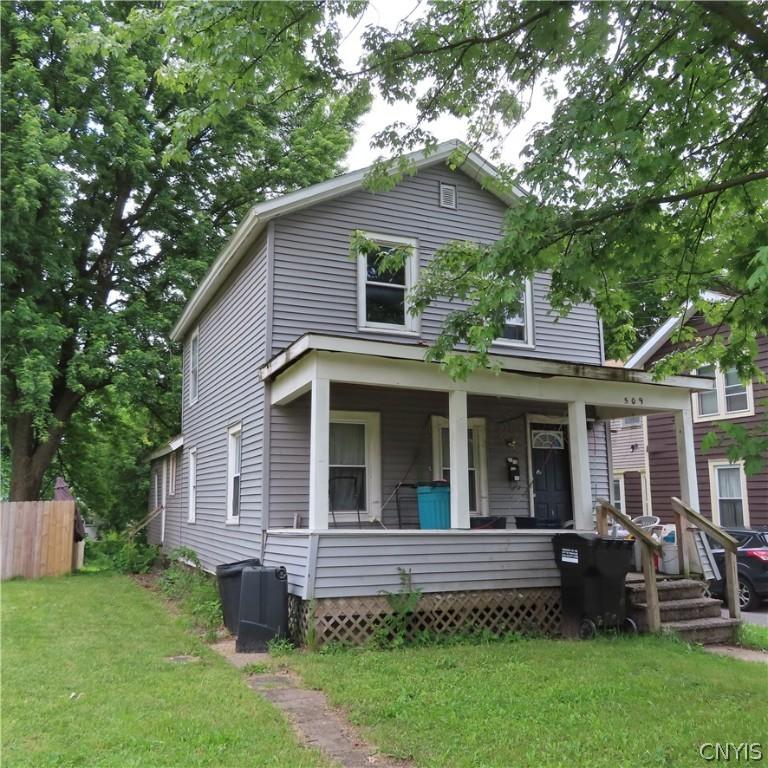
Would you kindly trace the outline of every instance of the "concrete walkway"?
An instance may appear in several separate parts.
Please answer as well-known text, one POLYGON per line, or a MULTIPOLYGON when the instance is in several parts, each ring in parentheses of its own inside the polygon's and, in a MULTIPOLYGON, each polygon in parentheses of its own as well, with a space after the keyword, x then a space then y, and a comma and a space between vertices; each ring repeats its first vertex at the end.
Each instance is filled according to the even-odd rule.
POLYGON ((768 665, 768 652, 731 645, 706 645, 701 647, 706 651, 718 655, 726 656, 742 660, 760 663, 768 665))
MULTIPOLYGON (((321 751, 343 768, 411 768, 412 762, 382 755, 371 745, 363 739, 355 727, 351 725, 342 712, 331 707, 324 693, 303 688, 298 678, 286 669, 275 672, 261 672, 250 675, 247 680, 250 687, 284 712, 290 721, 302 744, 321 751)), ((234 638, 220 641, 209 646, 235 666, 241 669, 253 664, 269 669, 270 656, 266 653, 236 653, 234 638)))

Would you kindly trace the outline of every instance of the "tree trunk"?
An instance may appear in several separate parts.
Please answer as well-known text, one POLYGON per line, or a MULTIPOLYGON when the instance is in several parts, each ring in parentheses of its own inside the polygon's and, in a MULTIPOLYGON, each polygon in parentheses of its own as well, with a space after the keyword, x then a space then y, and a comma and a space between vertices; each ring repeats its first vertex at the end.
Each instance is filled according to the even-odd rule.
POLYGON ((44 441, 39 441, 36 435, 32 414, 22 414, 8 419, 8 431, 11 459, 10 501, 34 501, 39 499, 45 474, 52 462, 64 434, 68 422, 82 397, 68 391, 61 400, 55 412, 57 419, 56 425, 50 428, 44 441))

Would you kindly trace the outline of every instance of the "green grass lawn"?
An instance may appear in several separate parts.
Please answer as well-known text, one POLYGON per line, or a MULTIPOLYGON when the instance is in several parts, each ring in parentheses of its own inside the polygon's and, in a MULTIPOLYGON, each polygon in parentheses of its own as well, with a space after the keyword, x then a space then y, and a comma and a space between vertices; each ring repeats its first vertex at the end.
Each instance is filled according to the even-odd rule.
POLYGON ((745 647, 759 650, 768 651, 768 627, 744 623, 739 628, 739 643, 745 647))
POLYGON ((36 581, 12 581, 2 585, 2 764, 8 768, 66 766, 132 768, 262 766, 327 766, 318 754, 299 748, 283 715, 246 687, 245 677, 185 630, 181 620, 172 618, 159 599, 123 576, 95 574, 36 581), (181 665, 167 662, 166 657, 181 654, 200 655, 201 662, 181 665))
POLYGON ((703 742, 763 742, 763 752, 768 751, 768 672, 764 666, 712 655, 669 639, 645 637, 636 639, 619 638, 582 642, 538 640, 387 651, 344 652, 325 654, 295 654, 290 661, 310 686, 325 689, 335 704, 343 706, 379 747, 401 756, 412 756, 419 767, 565 766, 569 768, 629 766, 706 766, 697 749, 703 742))

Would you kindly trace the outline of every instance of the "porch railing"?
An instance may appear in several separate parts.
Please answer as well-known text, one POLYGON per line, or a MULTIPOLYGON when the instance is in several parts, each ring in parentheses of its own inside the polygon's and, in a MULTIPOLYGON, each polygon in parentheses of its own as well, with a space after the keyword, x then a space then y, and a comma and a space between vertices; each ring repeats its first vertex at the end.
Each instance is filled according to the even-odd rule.
POLYGON ((724 589, 730 617, 736 619, 740 619, 740 607, 738 599, 738 580, 737 557, 738 542, 726 532, 676 497, 671 497, 671 503, 675 516, 678 550, 678 556, 681 573, 687 576, 690 572, 690 564, 688 554, 693 548, 693 537, 691 527, 695 526, 702 530, 705 534, 715 540, 723 547, 725 558, 724 589))
POLYGON ((611 517, 622 525, 641 545, 641 556, 645 587, 646 605, 646 619, 649 632, 659 632, 661 628, 661 622, 657 582, 653 554, 661 551, 661 544, 637 525, 626 515, 610 504, 607 500, 599 499, 597 511, 597 530, 600 535, 608 535, 608 518, 611 517))

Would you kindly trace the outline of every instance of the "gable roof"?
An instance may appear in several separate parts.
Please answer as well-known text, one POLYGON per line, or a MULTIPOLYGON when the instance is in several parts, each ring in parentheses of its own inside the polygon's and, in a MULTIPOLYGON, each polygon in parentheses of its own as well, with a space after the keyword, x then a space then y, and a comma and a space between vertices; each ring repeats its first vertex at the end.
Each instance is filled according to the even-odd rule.
MULTIPOLYGON (((170 334, 172 340, 177 341, 183 337, 268 223, 272 219, 360 189, 373 165, 365 167, 255 205, 250 210, 229 239, 189 300, 170 334)), ((488 185, 488 191, 509 206, 525 194, 518 186, 507 192, 492 183, 500 179, 496 167, 458 140, 454 139, 440 144, 429 153, 423 150, 403 156, 417 171, 428 166, 446 162, 457 149, 466 151, 465 160, 456 168, 483 185, 488 185)))
MULTIPOLYGON (((695 303, 689 300, 683 305, 678 313, 668 318, 625 363, 625 368, 633 368, 642 366, 665 344, 675 331, 686 324, 696 312, 695 303)), ((711 302, 727 301, 730 297, 711 291, 703 291, 700 297, 711 302)))

